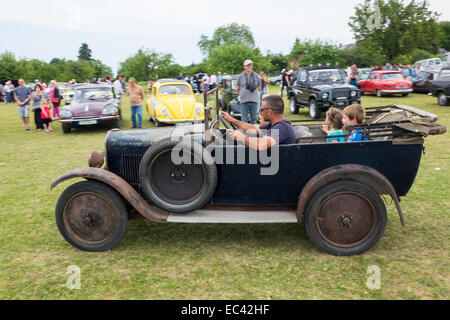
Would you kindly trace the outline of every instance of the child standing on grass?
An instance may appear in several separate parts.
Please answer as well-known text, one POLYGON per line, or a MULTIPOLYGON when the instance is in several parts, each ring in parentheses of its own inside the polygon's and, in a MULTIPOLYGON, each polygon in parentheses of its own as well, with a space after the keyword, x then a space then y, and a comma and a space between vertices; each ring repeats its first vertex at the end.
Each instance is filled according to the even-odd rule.
POLYGON ((345 142, 344 137, 338 137, 334 138, 334 136, 341 136, 344 134, 342 128, 343 130, 343 124, 342 120, 343 118, 343 114, 341 110, 333 107, 330 107, 326 114, 326 120, 325 124, 321 127, 322 131, 328 135, 327 142, 345 142))
POLYGON ((41 120, 44 127, 44 131, 46 132, 50 132, 53 131, 51 124, 52 120, 50 112, 51 106, 48 99, 46 98, 42 98, 41 103, 41 120))

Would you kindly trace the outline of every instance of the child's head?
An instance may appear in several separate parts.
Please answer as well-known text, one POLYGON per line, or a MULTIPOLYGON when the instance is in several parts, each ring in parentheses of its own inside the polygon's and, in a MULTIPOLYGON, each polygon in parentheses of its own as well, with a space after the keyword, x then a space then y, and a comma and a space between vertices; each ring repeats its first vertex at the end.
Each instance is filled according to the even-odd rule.
POLYGON ((50 102, 49 101, 47 98, 43 98, 42 97, 41 102, 43 105, 46 105, 50 102))
POLYGON ((326 122, 331 128, 336 130, 341 129, 343 128, 343 124, 342 119, 343 119, 343 115, 341 110, 333 107, 330 107, 326 114, 326 122))
POLYGON ((344 126, 359 124, 363 122, 365 117, 365 111, 360 104, 353 104, 344 108, 342 121, 344 126))

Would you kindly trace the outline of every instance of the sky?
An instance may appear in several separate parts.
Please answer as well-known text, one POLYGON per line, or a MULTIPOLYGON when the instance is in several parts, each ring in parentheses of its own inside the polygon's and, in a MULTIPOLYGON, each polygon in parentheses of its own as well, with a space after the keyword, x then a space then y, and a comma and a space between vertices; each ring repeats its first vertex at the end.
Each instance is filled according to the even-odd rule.
MULTIPOLYGON (((91 49, 93 58, 100 60, 117 71, 120 62, 133 55, 140 48, 147 48, 173 55, 176 63, 183 65, 201 62, 203 57, 197 45, 202 33, 210 38, 217 27, 235 22, 249 26, 253 34, 257 46, 265 53, 269 50, 274 53, 289 53, 296 38, 328 40, 336 44, 348 44, 354 42, 348 23, 355 6, 364 0, 344 0, 336 1, 314 0, 262 0, 254 1, 232 0, 111 0, 107 1, 99 0, 41 0, 37 1, 19 0, 17 1, 2 1, 0 20, 0 52, 11 51, 18 57, 35 58, 49 62, 53 58, 77 59, 78 50, 82 42, 86 42, 91 49)), ((428 0, 432 10, 441 13, 439 20, 450 20, 449 0, 428 0)))

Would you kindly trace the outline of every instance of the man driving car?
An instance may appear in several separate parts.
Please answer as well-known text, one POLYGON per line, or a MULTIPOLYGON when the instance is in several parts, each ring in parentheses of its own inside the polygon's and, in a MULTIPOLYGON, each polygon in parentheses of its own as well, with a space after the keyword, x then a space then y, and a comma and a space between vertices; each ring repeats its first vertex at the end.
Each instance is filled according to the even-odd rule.
POLYGON ((238 120, 230 116, 227 112, 221 111, 222 117, 227 121, 233 124, 241 130, 230 130, 228 133, 234 140, 242 143, 251 148, 258 150, 265 150, 276 145, 289 144, 294 144, 296 141, 295 131, 293 126, 289 120, 284 117, 284 102, 280 96, 272 95, 263 99, 259 112, 263 120, 268 123, 260 126, 247 123, 238 120), (255 136, 248 136, 247 134, 257 135, 255 136))

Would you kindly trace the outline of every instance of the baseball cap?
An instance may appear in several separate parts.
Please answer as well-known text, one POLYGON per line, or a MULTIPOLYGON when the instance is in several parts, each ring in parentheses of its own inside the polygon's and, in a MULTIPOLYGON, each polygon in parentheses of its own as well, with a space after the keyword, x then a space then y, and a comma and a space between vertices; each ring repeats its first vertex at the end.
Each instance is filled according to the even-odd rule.
POLYGON ((245 60, 244 62, 244 66, 246 66, 252 64, 253 64, 252 60, 245 60))

